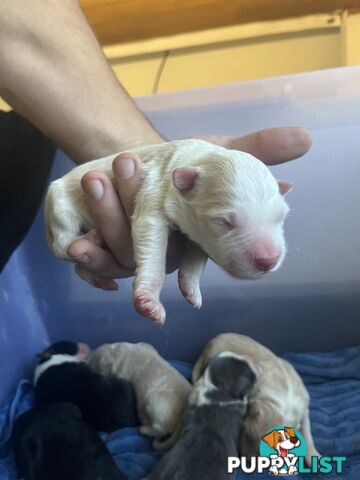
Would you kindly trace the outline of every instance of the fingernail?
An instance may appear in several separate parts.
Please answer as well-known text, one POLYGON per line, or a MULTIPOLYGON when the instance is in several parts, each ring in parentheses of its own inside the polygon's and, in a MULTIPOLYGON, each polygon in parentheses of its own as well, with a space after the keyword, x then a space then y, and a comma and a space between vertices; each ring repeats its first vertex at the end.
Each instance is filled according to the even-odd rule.
POLYGON ((85 183, 87 192, 91 197, 94 200, 99 200, 103 197, 104 193, 104 188, 102 183, 99 179, 95 179, 93 180, 89 180, 85 183))
POLYGON ((89 263, 90 259, 90 257, 86 254, 83 255, 78 257, 72 257, 72 259, 78 263, 89 263))
POLYGON ((123 158, 114 162, 114 167, 116 175, 121 179, 127 179, 133 177, 135 173, 135 163, 133 159, 131 158, 123 158))

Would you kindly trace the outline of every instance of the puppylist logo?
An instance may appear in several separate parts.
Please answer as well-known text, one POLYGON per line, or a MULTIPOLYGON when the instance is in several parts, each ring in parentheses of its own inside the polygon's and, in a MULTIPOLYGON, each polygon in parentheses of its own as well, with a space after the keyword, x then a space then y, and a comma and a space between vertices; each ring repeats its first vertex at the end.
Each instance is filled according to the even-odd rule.
POLYGON ((260 456, 247 458, 245 457, 228 457, 228 473, 232 473, 237 469, 241 470, 245 473, 263 473, 268 471, 270 475, 285 475, 289 476, 293 475, 310 473, 315 474, 325 474, 334 473, 339 474, 343 472, 343 467, 347 457, 311 457, 311 465, 307 465, 305 460, 307 449, 305 439, 299 431, 291 427, 282 426, 278 426, 266 433, 262 438, 260 444, 260 456))

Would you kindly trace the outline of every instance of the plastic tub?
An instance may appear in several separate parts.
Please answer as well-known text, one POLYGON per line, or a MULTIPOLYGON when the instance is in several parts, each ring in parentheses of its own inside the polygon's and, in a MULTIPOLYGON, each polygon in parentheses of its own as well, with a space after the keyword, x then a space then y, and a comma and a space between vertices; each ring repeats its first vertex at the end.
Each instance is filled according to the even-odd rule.
MULTIPOLYGON (((204 307, 199 311, 193 310, 185 301, 178 290, 175 274, 167 278, 162 298, 169 314, 165 326, 161 329, 136 315, 131 303, 131 280, 121 280, 118 294, 93 289, 74 274, 72 265, 57 259, 48 251, 44 236, 43 215, 41 211, 26 239, 13 256, 0 278, 0 406, 4 403, 18 380, 31 371, 35 353, 56 339, 79 339, 95 346, 104 342, 120 340, 151 342, 167 358, 192 361, 208 339, 223 331, 235 331, 250 335, 277 351, 327 351, 360 343, 360 114, 360 67, 331 70, 139 99, 139 105, 159 130, 169 139, 193 134, 208 133, 242 134, 267 127, 286 125, 304 125, 312 131, 314 143, 310 153, 302 159, 274 168, 276 176, 293 180, 295 187, 288 197, 292 212, 286 223, 286 234, 289 250, 287 258, 279 271, 257 282, 236 281, 209 262, 202 284, 204 307)), ((72 168, 72 163, 59 151, 52 174, 52 180, 72 168)))

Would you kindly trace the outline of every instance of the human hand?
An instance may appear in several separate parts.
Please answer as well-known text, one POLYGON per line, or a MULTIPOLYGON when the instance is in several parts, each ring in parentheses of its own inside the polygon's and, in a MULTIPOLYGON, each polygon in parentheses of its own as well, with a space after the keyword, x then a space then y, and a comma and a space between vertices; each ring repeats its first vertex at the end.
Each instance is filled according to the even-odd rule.
MULTIPOLYGON (((116 157, 113 163, 113 168, 116 191, 108 177, 100 172, 92 171, 85 174, 82 179, 82 187, 87 195, 92 217, 98 228, 90 231, 82 238, 75 241, 69 246, 68 253, 76 264, 75 269, 79 275, 93 286, 107 290, 117 290, 118 286, 114 279, 132 276, 135 270, 135 264, 131 237, 130 220, 133 210, 136 193, 140 187, 142 178, 142 165, 140 159, 133 153, 122 153, 116 157)), ((243 137, 225 136, 207 136, 197 137, 226 148, 241 150, 252 154, 268 165, 274 165, 295 159, 305 154, 311 146, 311 138, 309 132, 304 129, 295 127, 284 127, 263 130, 243 137)), ((179 267, 184 251, 184 238, 179 232, 175 232, 170 235, 167 256, 167 271, 171 272, 179 267)))

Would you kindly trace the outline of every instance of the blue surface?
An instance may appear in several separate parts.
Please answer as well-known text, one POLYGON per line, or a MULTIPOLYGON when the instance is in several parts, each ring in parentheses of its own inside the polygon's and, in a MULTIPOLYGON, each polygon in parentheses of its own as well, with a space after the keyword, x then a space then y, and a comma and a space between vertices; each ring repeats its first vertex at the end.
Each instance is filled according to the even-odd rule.
MULTIPOLYGON (((312 429, 316 446, 323 456, 347 456, 344 473, 340 475, 324 475, 322 478, 332 480, 338 478, 349 480, 359 480, 360 476, 360 347, 355 347, 329 353, 289 354, 283 356, 292 363, 304 380, 311 396, 311 415, 312 429)), ((150 439, 139 435, 137 429, 124 429, 113 433, 102 435, 117 464, 130 480, 139 480, 151 471, 160 455, 152 450, 150 439)), ((33 404, 32 386, 26 381, 20 383, 13 401, 6 407, 0 411, 0 480, 16 480, 15 470, 9 443, 9 437, 14 419, 33 404)), ((191 366, 180 362, 170 362, 190 380, 191 366)), ((251 477, 247 474, 239 474, 237 478, 242 480, 251 477)), ((308 480, 320 477, 305 475, 308 480)), ((252 477, 259 478, 258 474, 252 477)))

